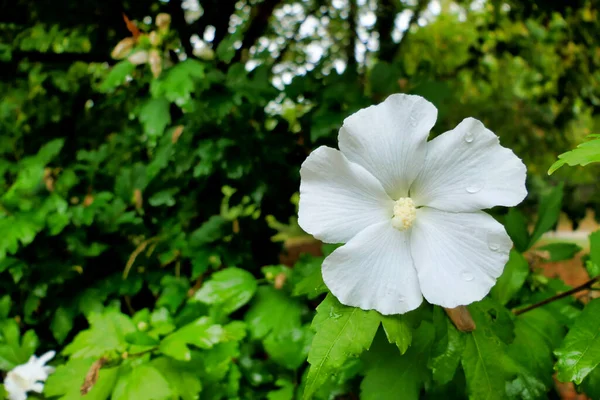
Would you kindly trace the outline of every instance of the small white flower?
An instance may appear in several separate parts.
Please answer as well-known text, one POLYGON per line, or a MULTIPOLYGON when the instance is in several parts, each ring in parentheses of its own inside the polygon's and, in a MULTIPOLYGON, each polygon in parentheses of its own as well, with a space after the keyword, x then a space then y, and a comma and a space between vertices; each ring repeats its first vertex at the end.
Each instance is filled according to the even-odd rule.
POLYGON ((42 393, 44 386, 43 382, 45 382, 49 375, 53 372, 55 368, 44 365, 55 356, 55 351, 49 351, 40 357, 32 356, 26 364, 20 365, 9 371, 4 381, 5 389, 8 393, 10 400, 27 400, 27 392, 32 391, 38 393, 42 393))
POLYGON ((481 210, 499 205, 513 206, 521 202, 527 194, 525 186, 526 167, 512 151, 501 146, 498 137, 477 120, 470 118, 464 120, 454 129, 428 142, 427 137, 437 118, 437 109, 420 96, 396 94, 389 97, 381 104, 362 109, 345 120, 338 137, 340 151, 324 146, 313 151, 301 167, 299 224, 307 232, 326 243, 346 243, 326 258, 323 264, 323 278, 330 291, 345 305, 376 310, 383 314, 405 313, 418 307, 424 296, 430 303, 450 308, 480 300, 486 295, 502 272, 512 244, 503 226, 481 210))

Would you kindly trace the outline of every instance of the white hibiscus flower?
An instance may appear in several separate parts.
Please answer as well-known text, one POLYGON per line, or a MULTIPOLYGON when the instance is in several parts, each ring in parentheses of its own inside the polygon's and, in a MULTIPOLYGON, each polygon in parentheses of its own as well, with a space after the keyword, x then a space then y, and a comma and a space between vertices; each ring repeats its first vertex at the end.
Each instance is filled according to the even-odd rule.
POLYGON ((32 391, 38 393, 42 393, 44 388, 44 383, 48 377, 54 370, 55 368, 44 365, 55 356, 55 351, 49 351, 40 357, 32 356, 26 364, 19 365, 7 373, 4 383, 5 390, 7 391, 9 400, 27 400, 27 392, 32 391))
POLYGON ((437 109, 420 96, 397 94, 389 97, 381 104, 362 109, 345 120, 338 137, 340 151, 324 146, 313 151, 301 167, 299 223, 304 230, 325 243, 346 243, 326 258, 322 267, 323 278, 330 291, 345 305, 376 310, 383 314, 405 313, 418 307, 424 296, 430 303, 450 308, 480 300, 487 294, 503 271, 512 243, 503 226, 481 210, 495 206, 513 206, 521 202, 527 194, 525 186, 526 168, 520 159, 510 150, 501 146, 498 137, 479 121, 472 118, 465 119, 454 129, 428 142, 427 137, 437 118, 437 109))

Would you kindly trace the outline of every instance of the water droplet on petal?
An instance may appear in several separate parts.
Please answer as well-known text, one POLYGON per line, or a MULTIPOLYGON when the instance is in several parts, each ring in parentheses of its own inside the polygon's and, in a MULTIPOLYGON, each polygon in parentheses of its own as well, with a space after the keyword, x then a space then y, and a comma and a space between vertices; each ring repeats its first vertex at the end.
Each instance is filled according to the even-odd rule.
POLYGON ((467 143, 472 143, 474 139, 474 136, 472 132, 468 131, 467 131, 464 136, 464 141, 467 143))
POLYGON ((473 274, 472 274, 469 272, 465 271, 461 273, 461 275, 462 279, 468 282, 472 281, 474 278, 473 274))
POLYGON ((410 121, 410 125, 413 127, 415 127, 419 124, 418 123, 417 119, 413 116, 411 115, 409 119, 410 121))
POLYGON ((490 250, 494 251, 498 251, 500 249, 500 245, 499 244, 494 242, 489 242, 488 245, 490 249, 490 250))
POLYGON ((472 184, 466 187, 466 191, 471 194, 474 194, 482 190, 483 186, 482 184, 476 183, 474 184, 472 184))
POLYGON ((398 297, 398 302, 404 302, 406 300, 404 296, 400 295, 398 297))

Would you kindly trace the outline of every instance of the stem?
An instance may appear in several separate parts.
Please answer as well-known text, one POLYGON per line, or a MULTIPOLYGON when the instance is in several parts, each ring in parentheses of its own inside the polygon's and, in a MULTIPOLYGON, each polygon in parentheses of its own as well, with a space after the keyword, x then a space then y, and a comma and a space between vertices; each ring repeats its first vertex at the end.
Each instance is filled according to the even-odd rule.
POLYGON ((583 284, 572 289, 556 295, 544 300, 526 307, 522 309, 512 311, 516 315, 520 315, 524 313, 545 305, 555 301, 569 296, 583 290, 589 289, 592 285, 600 280, 600 275, 591 279, 583 284))

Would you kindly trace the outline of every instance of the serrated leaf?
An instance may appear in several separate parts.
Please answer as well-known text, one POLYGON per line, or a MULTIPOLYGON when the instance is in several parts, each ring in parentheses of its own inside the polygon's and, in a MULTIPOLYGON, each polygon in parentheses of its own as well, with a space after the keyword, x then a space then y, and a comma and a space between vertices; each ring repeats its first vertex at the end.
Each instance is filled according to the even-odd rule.
POLYGON ((466 337, 466 346, 461 361, 466 377, 469 399, 476 400, 482 399, 489 400, 503 400, 507 398, 505 387, 507 381, 515 374, 515 370, 506 354, 506 346, 494 332, 491 323, 488 311, 477 302, 468 307, 478 328, 466 337))
POLYGON ((252 274, 247 271, 235 267, 231 267, 215 273, 210 278, 195 295, 195 299, 206 304, 219 305, 222 309, 224 313, 228 314, 238 309, 247 303, 252 297, 256 291, 257 287, 256 280, 252 274))
POLYGON ((589 261, 595 265, 596 269, 600 269, 600 229, 589 236, 590 246, 590 259, 589 261))
POLYGON ((527 223, 526 219, 522 212, 515 208, 510 208, 505 218, 504 223, 506 230, 513 242, 516 249, 520 252, 524 252, 528 249, 530 240, 527 223))
POLYGON ((557 223, 560 213, 563 195, 563 184, 561 183, 542 196, 538 209, 538 219, 537 221, 529 242, 528 248, 532 247, 542 235, 553 227, 557 223))
POLYGON ((327 288, 322 278, 321 265, 324 257, 319 257, 303 256, 295 265, 293 271, 295 284, 293 290, 293 296, 299 296, 306 295, 309 299, 313 299, 322 294, 327 292, 327 288))
POLYGON ((403 356, 398 353, 394 345, 388 344, 382 335, 378 335, 373 344, 372 348, 363 356, 366 366, 365 377, 361 384, 361 399, 368 400, 398 400, 400 392, 402 400, 418 400, 421 388, 427 374, 427 361, 429 357, 434 336, 434 326, 430 323, 424 320, 420 327, 415 331, 414 342, 403 356))
POLYGON ((250 332, 252 337, 258 339, 263 338, 272 332, 279 334, 301 326, 301 319, 302 307, 300 303, 286 295, 285 293, 270 286, 261 286, 258 290, 245 317, 250 332))
POLYGON ((459 332, 449 319, 441 307, 434 307, 433 321, 436 331, 436 337, 434 346, 428 366, 432 371, 433 375, 433 379, 441 385, 445 385, 452 380, 460 363, 465 346, 466 335, 459 332))
POLYGON ((518 374, 515 380, 507 384, 507 394, 513 398, 528 400, 543 399, 553 385, 552 373, 554 360, 552 354, 553 349, 561 342, 563 335, 563 328, 550 312, 542 309, 536 309, 517 317, 515 324, 515 338, 508 348, 509 356, 518 363, 518 374))
POLYGON ((558 379, 563 382, 572 381, 579 385, 583 380, 600 362, 600 299, 594 299, 587 305, 578 317, 566 336, 560 347, 553 352, 558 358, 555 368, 558 372, 558 379))
POLYGON ((118 368, 112 368, 108 369, 104 368, 100 370, 97 381, 90 391, 84 397, 80 393, 80 388, 83 383, 87 373, 95 360, 94 358, 85 358, 83 359, 70 359, 66 364, 58 366, 54 373, 50 375, 44 386, 44 394, 49 397, 58 397, 58 400, 104 400, 109 398, 115 384, 117 376, 118 368))
POLYGON ((51 330, 55 339, 56 339, 58 343, 62 343, 66 338, 69 333, 73 327, 73 319, 75 318, 75 314, 71 308, 58 307, 55 312, 54 316, 50 325, 51 330))
POLYGON ((28 330, 21 338, 19 327, 15 320, 10 319, 8 320, 0 321, 0 370, 9 371, 18 365, 26 363, 30 356, 32 356, 39 344, 37 336, 33 330, 28 330))
POLYGON ((170 110, 169 111, 170 104, 165 98, 156 98, 154 99, 150 99, 146 101, 139 111, 139 119, 143 126, 144 132, 150 138, 155 139, 163 134, 165 129, 171 121, 170 110))
POLYGON ((190 365, 190 363, 177 361, 166 357, 160 357, 151 361, 151 365, 162 374, 167 381, 174 395, 184 400, 195 400, 199 398, 198 396, 202 389, 202 385, 198 374, 193 365, 190 365))
POLYGON ((310 366, 304 391, 304 399, 310 399, 316 390, 326 382, 328 378, 350 358, 358 356, 365 350, 369 349, 379 325, 380 315, 374 311, 365 311, 358 308, 348 307, 341 304, 333 295, 329 294, 317 308, 317 313, 311 326, 316 331, 308 357, 310 366))
POLYGON ((554 262, 558 261, 569 260, 573 258, 582 248, 576 244, 572 243, 552 243, 538 248, 540 250, 549 252, 550 257, 548 261, 554 262))
POLYGON ((225 331, 221 325, 214 324, 210 318, 206 317, 201 317, 195 321, 186 325, 167 336, 159 345, 159 350, 164 354, 181 361, 187 361, 191 360, 191 351, 187 345, 193 345, 199 348, 208 349, 212 347, 216 344, 224 340, 224 335, 225 331))
POLYGON ((190 246, 195 247, 199 247, 209 243, 211 243, 219 239, 223 236, 223 232, 225 227, 228 223, 223 217, 216 215, 211 217, 200 227, 190 234, 189 241, 190 246))
POLYGON ((69 355, 74 358, 88 358, 93 357, 98 358, 109 352, 115 351, 120 352, 124 351, 128 345, 125 338, 128 333, 133 332, 135 328, 130 318, 117 310, 111 309, 106 309, 100 314, 92 313, 88 318, 90 324, 90 328, 79 333, 70 344, 65 347, 62 354, 69 355))
POLYGON ((381 321, 384 331, 389 342, 396 345, 402 355, 404 354, 412 342, 412 329, 409 323, 403 315, 381 315, 381 321))
POLYGON ((522 254, 514 250, 510 250, 509 258, 502 274, 498 279, 496 285, 492 288, 491 293, 492 298, 501 304, 506 305, 521 288, 525 282, 530 272, 529 265, 527 261, 522 254))
POLYGON ((558 156, 559 159, 553 163, 547 174, 551 174, 561 167, 566 164, 573 166, 577 165, 584 166, 591 163, 600 162, 600 136, 596 135, 588 135, 589 140, 580 144, 574 149, 558 156))
POLYGON ((111 91, 118 86, 122 84, 127 76, 132 73, 136 66, 130 62, 126 60, 122 60, 124 61, 119 62, 113 66, 103 82, 102 82, 98 89, 102 92, 107 92, 111 91))
POLYGON ((173 396, 173 392, 164 376, 152 365, 147 363, 133 366, 121 366, 119 370, 118 378, 112 394, 111 400, 130 400, 134 399, 155 400, 164 400, 169 399, 173 396))

